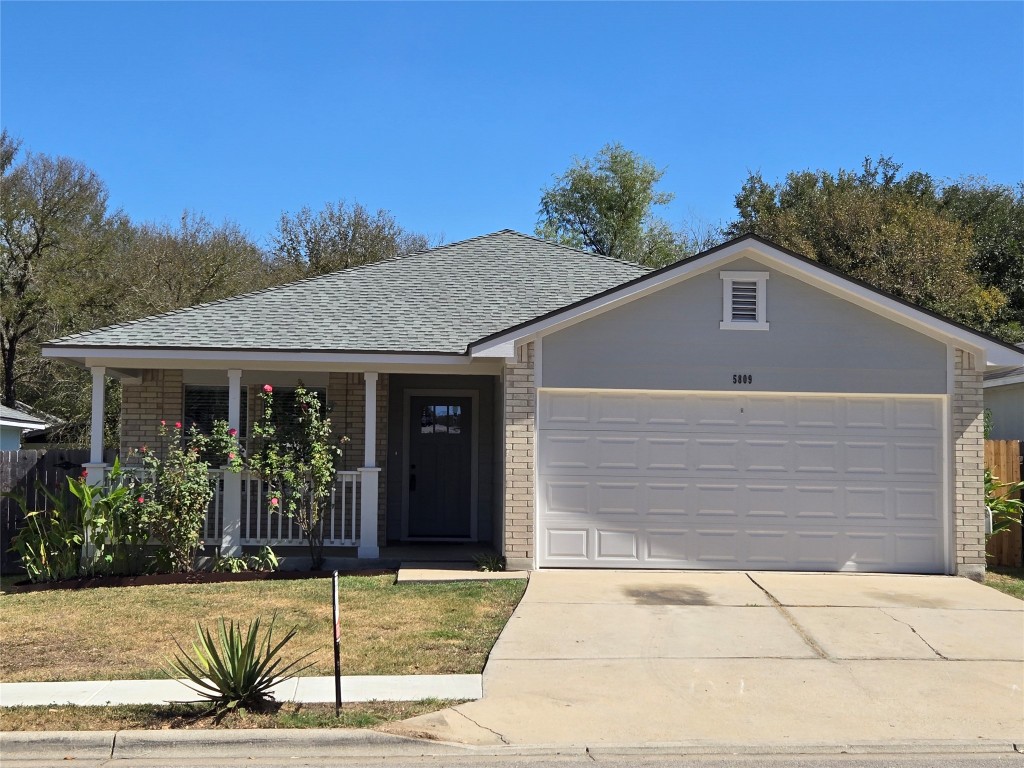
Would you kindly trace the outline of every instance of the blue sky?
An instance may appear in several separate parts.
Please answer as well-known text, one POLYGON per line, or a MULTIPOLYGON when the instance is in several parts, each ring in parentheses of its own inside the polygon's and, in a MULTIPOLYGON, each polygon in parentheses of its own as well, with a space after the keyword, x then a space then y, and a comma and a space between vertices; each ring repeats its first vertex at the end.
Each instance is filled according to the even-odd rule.
POLYGON ((507 227, 532 232, 541 189, 577 155, 592 155, 606 142, 619 141, 667 169, 662 188, 678 196, 665 215, 675 226, 692 217, 716 222, 733 216, 733 198, 750 169, 776 180, 793 169, 857 167, 865 155, 884 154, 941 178, 978 174, 1008 185, 1024 180, 1024 3, 332 3, 0 3, 0 115, 3 125, 35 151, 73 156, 93 168, 108 184, 111 202, 137 220, 174 221, 185 208, 237 222, 263 243, 282 213, 343 198, 390 210, 408 228, 455 240, 507 227))

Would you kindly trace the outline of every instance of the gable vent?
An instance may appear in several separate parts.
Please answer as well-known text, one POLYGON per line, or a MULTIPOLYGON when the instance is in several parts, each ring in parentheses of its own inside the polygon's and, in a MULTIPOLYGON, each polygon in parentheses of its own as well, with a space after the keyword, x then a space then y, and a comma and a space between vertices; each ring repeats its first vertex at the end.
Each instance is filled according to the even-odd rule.
POLYGON ((757 322, 758 318, 757 306, 758 288, 756 281, 734 280, 731 285, 732 290, 731 301, 731 317, 734 322, 757 322))

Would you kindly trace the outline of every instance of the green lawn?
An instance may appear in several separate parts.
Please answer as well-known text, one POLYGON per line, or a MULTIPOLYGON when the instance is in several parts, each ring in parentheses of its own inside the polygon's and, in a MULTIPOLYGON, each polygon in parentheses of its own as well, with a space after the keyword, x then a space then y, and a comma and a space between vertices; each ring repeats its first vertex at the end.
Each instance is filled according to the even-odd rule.
MULTIPOLYGON (((293 580, 44 591, 0 596, 0 636, 3 642, 0 664, 1 682, 163 678, 167 658, 176 653, 175 640, 189 648, 197 620, 210 626, 220 616, 247 621, 256 616, 278 615, 277 628, 298 627, 298 634, 283 652, 287 659, 312 651, 313 666, 304 675, 333 675, 330 579, 293 580)), ((524 580, 396 585, 393 575, 345 577, 341 578, 342 674, 401 674, 480 673, 491 647, 526 589, 524 580)))
POLYGON ((991 567, 986 571, 985 584, 1009 595, 1024 600, 1024 567, 1011 568, 1007 567, 991 567))

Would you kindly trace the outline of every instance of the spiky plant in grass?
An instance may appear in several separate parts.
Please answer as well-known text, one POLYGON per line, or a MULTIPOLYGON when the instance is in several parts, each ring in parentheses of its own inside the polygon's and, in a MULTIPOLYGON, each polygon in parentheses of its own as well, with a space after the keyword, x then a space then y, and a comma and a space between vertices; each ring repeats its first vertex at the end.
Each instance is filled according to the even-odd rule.
POLYGON ((274 700, 270 689, 309 668, 311 664, 299 666, 310 654, 305 655, 287 664, 279 657, 280 651, 295 635, 297 630, 293 627, 275 645, 273 638, 276 613, 262 638, 260 634, 260 617, 255 618, 243 632, 242 622, 219 620, 216 640, 213 632, 196 623, 198 640, 192 643, 194 658, 176 641, 180 654, 175 660, 168 660, 170 667, 169 676, 186 678, 181 682, 211 704, 213 713, 222 716, 235 709, 263 710, 274 700))

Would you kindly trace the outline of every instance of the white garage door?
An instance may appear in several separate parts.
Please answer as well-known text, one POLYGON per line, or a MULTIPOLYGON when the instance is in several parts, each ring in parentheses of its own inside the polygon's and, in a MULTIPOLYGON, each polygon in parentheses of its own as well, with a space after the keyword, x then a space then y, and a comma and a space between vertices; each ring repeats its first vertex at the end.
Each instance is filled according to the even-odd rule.
POLYGON ((660 393, 582 390, 541 390, 538 414, 538 565, 552 567, 672 568, 825 570, 940 573, 944 571, 943 492, 943 401, 940 397, 900 397, 660 393))

